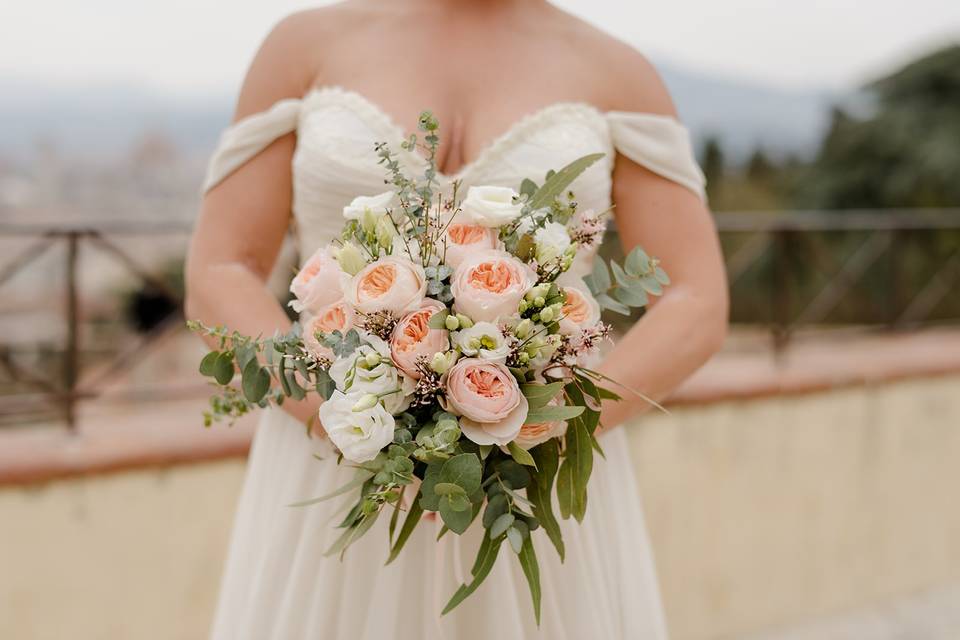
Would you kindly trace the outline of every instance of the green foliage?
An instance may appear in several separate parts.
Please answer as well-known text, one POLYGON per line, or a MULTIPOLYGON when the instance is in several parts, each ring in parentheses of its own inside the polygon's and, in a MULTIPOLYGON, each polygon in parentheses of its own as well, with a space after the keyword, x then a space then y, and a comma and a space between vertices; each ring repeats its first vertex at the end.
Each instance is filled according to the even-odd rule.
POLYGON ((602 152, 585 156, 575 160, 550 176, 544 183, 529 199, 528 205, 531 210, 535 210, 548 206, 569 187, 572 182, 589 167, 603 157, 602 152))
POLYGON ((553 484, 559 467, 559 441, 552 439, 532 449, 531 453, 537 465, 538 473, 531 476, 531 482, 527 489, 527 496, 532 504, 533 514, 543 526, 545 531, 556 549, 562 561, 565 555, 565 549, 559 524, 554 515, 552 497, 553 484))
POLYGON ((952 46, 915 61, 896 72, 869 85, 866 91, 875 99, 875 108, 869 117, 855 117, 840 109, 834 111, 832 123, 818 155, 808 170, 802 173, 797 188, 799 205, 820 208, 960 207, 960 144, 960 55, 960 46, 952 46))
POLYGON ((659 296, 663 294, 663 287, 670 283, 669 277, 656 258, 651 257, 638 245, 625 258, 623 266, 611 261, 611 266, 614 276, 612 280, 605 260, 599 256, 595 258, 591 274, 582 278, 602 308, 628 316, 631 308, 642 308, 648 305, 650 295, 659 296))

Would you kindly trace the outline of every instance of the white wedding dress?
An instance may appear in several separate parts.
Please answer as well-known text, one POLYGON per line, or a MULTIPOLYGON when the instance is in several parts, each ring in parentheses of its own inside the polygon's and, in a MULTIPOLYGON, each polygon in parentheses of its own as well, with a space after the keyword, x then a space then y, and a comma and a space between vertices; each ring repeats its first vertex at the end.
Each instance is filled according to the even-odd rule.
MULTIPOLYGON (((308 507, 291 508, 288 504, 328 492, 353 479, 353 469, 338 465, 325 440, 306 438, 304 427, 279 410, 264 413, 254 439, 230 545, 212 635, 215 640, 448 640, 548 638, 552 640, 619 639, 659 640, 667 637, 655 570, 623 427, 601 436, 606 459, 596 459, 589 491, 589 505, 584 523, 562 522, 567 557, 563 564, 542 531, 535 532, 543 588, 542 625, 536 628, 527 586, 511 550, 505 544, 493 571, 481 588, 447 616, 439 616, 443 606, 470 571, 482 528, 476 527, 461 538, 448 534, 438 542, 439 521, 422 521, 398 559, 387 567, 387 517, 348 550, 343 561, 322 555, 338 535, 344 501, 334 500, 308 507)), ((210 167, 205 189, 209 190, 283 134, 297 131, 297 145, 293 163, 293 207, 302 257, 337 236, 342 224, 341 208, 356 196, 384 192, 384 173, 373 151, 374 141, 388 142, 411 172, 424 167, 423 157, 400 149, 403 132, 382 110, 360 95, 340 88, 314 89, 302 99, 283 100, 269 110, 240 121, 225 132, 210 167)), ((455 175, 439 177, 442 183, 518 185, 525 176, 540 181, 545 173, 587 153, 604 152, 607 156, 587 171, 572 185, 582 209, 605 210, 610 204, 614 151, 702 195, 703 177, 693 158, 687 131, 672 118, 649 114, 600 111, 582 102, 550 105, 520 120, 455 175)))

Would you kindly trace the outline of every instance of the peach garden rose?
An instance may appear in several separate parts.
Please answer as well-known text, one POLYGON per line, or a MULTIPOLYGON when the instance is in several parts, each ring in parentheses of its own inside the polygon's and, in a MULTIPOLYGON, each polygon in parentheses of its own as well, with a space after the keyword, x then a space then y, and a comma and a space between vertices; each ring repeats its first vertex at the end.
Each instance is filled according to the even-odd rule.
POLYGON ((308 320, 304 326, 303 333, 304 344, 308 351, 316 357, 322 357, 332 360, 334 354, 330 349, 321 343, 317 337, 318 333, 330 334, 334 331, 340 331, 343 335, 354 326, 354 312, 344 301, 340 300, 320 310, 308 320))
POLYGON ((344 293, 345 300, 357 311, 364 314, 385 310, 398 314, 402 314, 417 309, 423 300, 426 288, 426 278, 422 267, 405 258, 392 256, 380 259, 368 265, 357 273, 346 285, 344 293))
POLYGON ((446 382, 446 398, 451 410, 461 416, 460 426, 464 436, 478 445, 507 445, 518 436, 528 411, 528 402, 521 392, 515 378, 504 365, 473 358, 460 359, 450 370, 446 382))
POLYGON ((560 332, 568 335, 577 335, 581 330, 593 327, 600 321, 601 313, 599 304, 582 281, 578 278, 563 276, 556 283, 561 287, 567 298, 561 309, 560 332))
POLYGON ((342 279, 344 275, 338 263, 331 253, 330 247, 324 247, 315 252, 304 264, 291 283, 290 290, 296 298, 289 305, 298 313, 309 312, 314 313, 342 298, 342 279))
POLYGON ((436 353, 446 351, 450 346, 448 331, 428 328, 428 323, 433 314, 446 308, 441 302, 426 298, 419 309, 409 313, 399 321, 393 331, 390 342, 391 358, 406 376, 416 379, 420 377, 415 368, 416 360, 421 356, 426 356, 428 363, 436 353))
POLYGON ((536 272, 524 263, 507 252, 498 250, 489 250, 471 254, 455 271, 451 279, 451 291, 455 299, 454 309, 475 321, 495 322, 500 318, 516 313, 520 301, 524 295, 537 281, 536 272))
MULTIPOLYGON (((565 434, 567 427, 567 422, 563 420, 531 424, 524 424, 521 428, 515 440, 515 441, 522 449, 528 450, 551 439, 560 437, 565 434)), ((548 406, 563 406, 563 402, 559 398, 555 398, 548 403, 548 406)))
POLYGON ((465 215, 461 215, 454 218, 449 224, 445 232, 446 245, 444 257, 447 264, 454 268, 458 267, 468 256, 479 251, 496 249, 499 243, 497 230, 480 225, 465 215))

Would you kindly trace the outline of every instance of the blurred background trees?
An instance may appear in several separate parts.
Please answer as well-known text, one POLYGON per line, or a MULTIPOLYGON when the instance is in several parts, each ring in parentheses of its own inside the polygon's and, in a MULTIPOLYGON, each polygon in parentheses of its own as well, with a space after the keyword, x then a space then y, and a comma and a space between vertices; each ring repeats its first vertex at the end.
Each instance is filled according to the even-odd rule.
POLYGON ((743 210, 960 207, 960 46, 952 46, 923 57, 863 88, 863 94, 835 107, 829 128, 815 156, 806 162, 790 158, 776 162, 758 148, 746 163, 738 167, 725 166, 723 149, 715 138, 706 140, 699 158, 710 180, 709 191, 714 210, 743 210))

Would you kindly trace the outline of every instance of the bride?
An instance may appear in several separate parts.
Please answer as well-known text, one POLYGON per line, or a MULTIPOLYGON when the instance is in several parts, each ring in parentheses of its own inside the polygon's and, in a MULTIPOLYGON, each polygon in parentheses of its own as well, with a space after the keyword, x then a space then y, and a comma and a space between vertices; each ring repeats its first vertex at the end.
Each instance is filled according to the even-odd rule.
MULTIPOLYGON (((415 130, 419 111, 430 107, 441 123, 441 183, 517 185, 590 152, 607 153, 572 185, 582 208, 605 209, 614 201, 616 224, 625 250, 641 243, 662 260, 674 284, 621 340, 601 367, 604 373, 655 398, 664 398, 719 347, 726 329, 726 288, 716 234, 703 199, 703 178, 693 158, 687 131, 676 121, 672 103, 651 65, 632 49, 541 0, 349 0, 344 3, 296 14, 282 21, 267 38, 253 62, 240 95, 234 124, 225 132, 210 165, 202 211, 187 262, 188 315, 209 324, 223 324, 251 336, 289 328, 287 316, 265 286, 289 225, 294 222, 302 256, 328 242, 341 226, 341 209, 356 195, 383 192, 383 175, 372 146, 386 141, 411 169, 422 168, 423 156, 399 149, 405 133, 415 130)), ((471 565, 478 538, 450 536, 435 540, 440 524, 418 527, 397 561, 386 567, 386 531, 372 531, 350 549, 343 561, 322 555, 337 534, 332 524, 341 506, 332 501, 307 508, 289 508, 290 503, 334 489, 351 479, 350 469, 337 465, 321 426, 303 427, 317 412, 318 400, 312 399, 265 413, 253 442, 212 633, 216 640, 549 638, 662 639, 667 635, 651 552, 621 423, 649 407, 642 401, 615 403, 603 410, 605 460, 597 460, 590 485, 590 504, 583 525, 563 523, 568 552, 563 565, 553 553, 542 553, 543 615, 539 630, 534 622, 523 577, 513 562, 499 562, 478 592, 446 617, 438 614, 471 565)))

